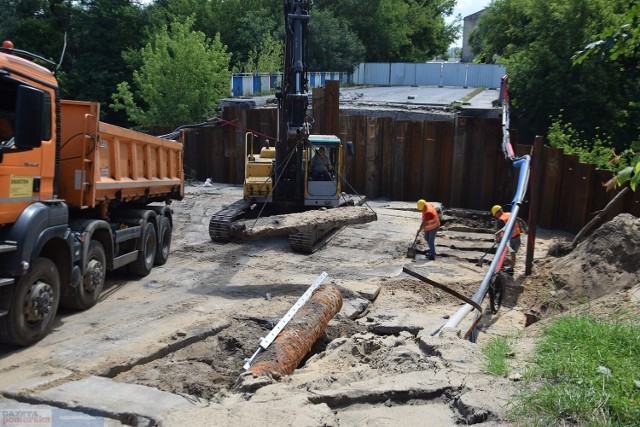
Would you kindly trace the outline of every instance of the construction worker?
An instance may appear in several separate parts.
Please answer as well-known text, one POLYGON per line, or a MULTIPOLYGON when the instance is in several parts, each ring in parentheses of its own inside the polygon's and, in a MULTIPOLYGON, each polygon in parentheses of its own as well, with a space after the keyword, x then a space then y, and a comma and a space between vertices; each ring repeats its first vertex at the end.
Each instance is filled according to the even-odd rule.
MULTIPOLYGON (((508 244, 508 249, 510 253, 510 265, 512 272, 515 267, 516 259, 516 255, 521 243, 520 235, 523 229, 526 233, 527 225, 521 218, 517 218, 512 233, 511 238, 508 244)), ((496 229, 501 230, 505 227, 510 217, 510 213, 504 212, 502 206, 498 205, 494 205, 491 209, 491 213, 496 219, 496 229)), ((495 237, 497 242, 499 242, 505 232, 497 232, 495 237)))
POLYGON ((422 199, 417 202, 417 209, 422 212, 422 222, 420 227, 420 231, 424 231, 424 237, 429 247, 429 251, 428 260, 435 260, 436 255, 435 240, 436 234, 440 225, 440 221, 437 210, 429 203, 422 199))
POLYGON ((329 159, 325 155, 325 147, 320 147, 316 152, 314 156, 311 161, 311 165, 310 167, 311 171, 310 175, 313 180, 329 181, 331 178, 330 172, 334 170, 329 159))

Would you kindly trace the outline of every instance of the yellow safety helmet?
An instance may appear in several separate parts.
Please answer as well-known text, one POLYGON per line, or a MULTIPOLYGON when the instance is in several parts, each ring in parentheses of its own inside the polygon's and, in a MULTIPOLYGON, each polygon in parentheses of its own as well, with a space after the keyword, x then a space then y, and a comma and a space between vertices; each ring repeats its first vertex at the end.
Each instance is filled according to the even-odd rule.
POLYGON ((423 199, 419 199, 417 203, 417 208, 420 212, 421 211, 425 208, 427 202, 423 199))
POLYGON ((491 212, 492 216, 496 216, 495 215, 498 211, 502 209, 502 206, 498 205, 494 205, 491 209, 491 212))

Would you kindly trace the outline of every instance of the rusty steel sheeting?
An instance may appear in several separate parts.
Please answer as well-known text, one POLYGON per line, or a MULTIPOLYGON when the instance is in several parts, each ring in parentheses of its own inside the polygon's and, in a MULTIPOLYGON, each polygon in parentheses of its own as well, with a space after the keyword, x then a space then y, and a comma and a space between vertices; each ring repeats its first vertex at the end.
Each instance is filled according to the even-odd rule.
POLYGON ((256 375, 268 375, 279 377, 293 373, 302 360, 307 354, 317 339, 322 336, 329 322, 341 309, 343 300, 340 291, 335 287, 328 285, 320 286, 309 300, 296 314, 276 338, 272 345, 257 357, 255 362, 248 371, 256 375))

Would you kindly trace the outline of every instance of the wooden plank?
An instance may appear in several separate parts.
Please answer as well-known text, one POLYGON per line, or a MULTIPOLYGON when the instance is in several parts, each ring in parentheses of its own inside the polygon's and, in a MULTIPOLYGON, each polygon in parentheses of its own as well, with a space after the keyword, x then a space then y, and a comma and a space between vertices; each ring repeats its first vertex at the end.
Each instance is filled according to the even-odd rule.
POLYGON ((425 140, 425 147, 423 150, 422 174, 421 175, 422 182, 421 193, 421 198, 428 200, 437 200, 439 184, 438 180, 440 164, 440 155, 441 145, 436 134, 437 127, 435 122, 426 122, 423 127, 423 131, 425 140))
POLYGON ((576 225, 573 216, 572 211, 575 204, 578 186, 578 165, 579 161, 577 156, 573 155, 565 155, 563 163, 561 182, 561 189, 559 203, 559 225, 564 229, 574 233, 578 231, 580 227, 576 225))
POLYGON ((380 177, 379 161, 378 160, 379 156, 380 134, 379 123, 377 119, 368 117, 366 120, 366 146, 365 169, 365 193, 368 197, 373 198, 378 197, 379 191, 378 192, 380 177))
POLYGON ((394 185, 392 172, 393 140, 395 122, 392 118, 386 117, 388 118, 379 118, 378 121, 380 122, 379 126, 381 130, 381 167, 382 175, 380 191, 380 196, 386 197, 390 197, 393 185, 394 185))
POLYGON ((530 202, 528 219, 529 223, 529 230, 527 234, 526 259, 525 262, 525 275, 530 275, 532 271, 535 247, 535 242, 538 220, 540 209, 540 202, 543 190, 542 185, 545 166, 543 160, 544 137, 539 136, 535 139, 532 152, 532 156, 528 189, 530 202))
POLYGON ((404 196, 406 200, 417 200, 422 197, 421 188, 422 153, 424 144, 422 139, 423 127, 423 122, 409 122, 407 130, 407 150, 405 154, 407 167, 405 170, 405 183, 406 187, 404 196))
POLYGON ((312 133, 324 135, 325 134, 331 134, 327 130, 328 127, 326 123, 326 107, 325 90, 324 87, 312 88, 312 105, 313 117, 314 121, 312 133))
POLYGON ((406 121, 396 121, 394 128, 392 164, 393 185, 392 187, 391 198, 394 200, 406 200, 404 191, 405 183, 406 153, 408 122, 406 121))
POLYGON ((367 130, 366 126, 367 120, 367 116, 355 116, 355 137, 354 142, 355 148, 355 152, 354 167, 355 165, 354 176, 352 179, 352 183, 356 191, 360 194, 366 194, 366 182, 365 178, 366 172, 367 138, 367 130))
POLYGON ((463 207, 463 202, 464 182, 463 177, 467 170, 467 155, 466 157, 468 135, 467 134, 471 119, 467 117, 461 117, 457 116, 455 124, 455 132, 453 137, 451 165, 451 172, 449 176, 450 187, 449 192, 449 205, 456 207, 463 207))
POLYGON ((543 149, 543 161, 545 164, 545 170, 543 180, 543 185, 544 191, 541 198, 541 208, 539 218, 539 225, 543 227, 552 229, 557 228, 559 223, 558 219, 559 201, 560 194, 563 163, 564 160, 562 150, 546 146, 543 149))
POLYGON ((465 207, 475 209, 485 210, 486 206, 482 202, 482 198, 483 184, 482 180, 483 176, 483 165, 482 161, 488 144, 493 144, 496 142, 486 140, 485 128, 488 122, 483 119, 476 118, 471 121, 469 136, 467 143, 467 148, 466 161, 467 167, 463 182, 466 189, 464 192, 463 203, 465 207))
POLYGON ((451 175, 458 172, 454 169, 453 160, 454 133, 455 131, 453 122, 438 122, 438 129, 439 139, 441 142, 441 151, 440 165, 438 201, 439 201, 448 207, 458 207, 451 204, 450 190, 451 190, 451 175))
POLYGON ((591 189, 590 186, 592 181, 592 177, 595 172, 595 166, 591 164, 579 163, 577 168, 576 187, 574 187, 575 197, 574 203, 571 209, 571 222, 576 228, 576 232, 580 230, 589 220, 589 209, 591 189))
POLYGON ((488 211, 495 202, 501 199, 497 193, 497 182, 502 178, 496 175, 496 170, 498 162, 502 162, 503 156, 500 148, 502 139, 500 123, 497 120, 485 121, 485 131, 483 149, 483 153, 480 159, 482 166, 482 184, 480 192, 480 197, 478 209, 488 211))
MULTIPOLYGON (((354 163, 355 159, 355 155, 352 155, 347 152, 349 150, 344 150, 342 159, 345 165, 344 175, 343 178, 346 182, 346 184, 342 184, 343 190, 348 193, 352 193, 353 191, 350 186, 354 185, 350 182, 355 178, 355 167, 354 163)), ((340 125, 339 136, 342 141, 348 143, 350 143, 355 150, 353 126, 353 116, 340 116, 340 125)))
POLYGON ((324 110, 324 133, 331 135, 338 135, 339 129, 339 106, 340 82, 336 80, 325 80, 324 101, 325 101, 324 110))

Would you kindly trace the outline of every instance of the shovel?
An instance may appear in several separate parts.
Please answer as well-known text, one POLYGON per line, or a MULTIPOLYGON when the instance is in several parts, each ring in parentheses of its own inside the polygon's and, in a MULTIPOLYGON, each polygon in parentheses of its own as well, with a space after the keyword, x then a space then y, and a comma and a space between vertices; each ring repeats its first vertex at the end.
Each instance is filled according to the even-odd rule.
POLYGON ((479 267, 482 267, 483 265, 483 260, 490 251, 495 247, 497 242, 494 242, 491 248, 488 249, 478 260, 476 265, 479 267))
POLYGON ((419 228, 417 232, 414 240, 412 245, 408 248, 406 257, 407 256, 409 258, 415 258, 416 253, 416 249, 415 246, 421 229, 419 228))

